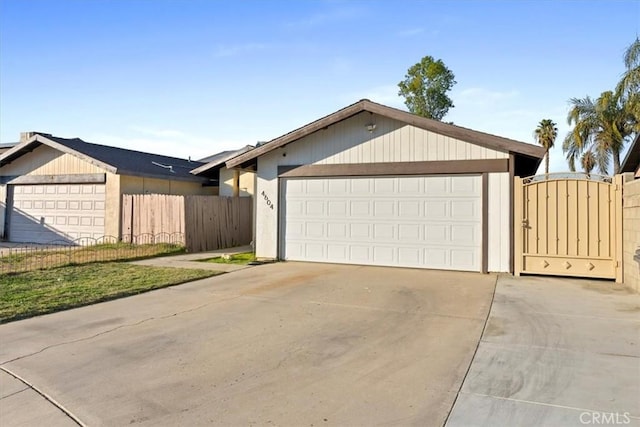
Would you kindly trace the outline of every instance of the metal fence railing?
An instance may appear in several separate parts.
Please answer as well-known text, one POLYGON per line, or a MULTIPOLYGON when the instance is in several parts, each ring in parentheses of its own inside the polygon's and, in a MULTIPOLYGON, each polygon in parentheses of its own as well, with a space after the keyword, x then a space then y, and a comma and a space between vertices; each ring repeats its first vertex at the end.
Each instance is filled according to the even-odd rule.
POLYGON ((136 236, 131 236, 125 241, 121 241, 113 236, 104 236, 96 239, 85 237, 77 239, 72 242, 53 241, 46 244, 24 243, 6 243, 0 242, 0 274, 12 273, 59 267, 74 264, 84 264, 88 263, 139 259, 184 252, 184 235, 180 233, 160 233, 155 235, 149 234, 143 234, 136 236))

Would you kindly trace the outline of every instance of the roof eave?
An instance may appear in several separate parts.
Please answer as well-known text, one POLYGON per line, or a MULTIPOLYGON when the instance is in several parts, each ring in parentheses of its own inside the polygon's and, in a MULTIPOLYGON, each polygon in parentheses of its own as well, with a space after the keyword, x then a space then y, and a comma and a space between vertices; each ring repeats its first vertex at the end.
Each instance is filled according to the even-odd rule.
POLYGON ((67 154, 71 155, 101 168, 110 173, 118 173, 116 167, 98 160, 68 147, 39 134, 36 134, 28 140, 21 143, 4 153, 0 155, 0 167, 5 164, 8 164, 26 154, 32 151, 40 145, 45 145, 67 154), (27 149, 33 145, 36 145, 31 150, 27 149), (8 159, 9 159, 7 163, 2 163, 8 159))
POLYGON ((411 113, 383 105, 364 99, 286 134, 248 152, 227 161, 226 166, 231 169, 260 156, 353 116, 361 112, 366 111, 406 123, 419 128, 474 144, 519 155, 523 155, 541 160, 547 151, 541 147, 453 125, 448 124, 418 116, 411 113))
POLYGON ((207 178, 195 176, 173 176, 165 174, 142 173, 142 172, 121 169, 117 170, 117 174, 122 176, 122 175, 139 177, 160 179, 167 180, 177 181, 196 182, 205 183, 211 181, 207 178))
POLYGON ((628 172, 635 172, 640 164, 640 133, 638 133, 632 142, 626 155, 621 165, 620 171, 623 173, 628 172))
POLYGON ((226 157, 222 158, 222 159, 210 162, 203 165, 190 171, 190 173, 195 175, 209 171, 216 168, 220 169, 226 166, 229 161, 237 157, 242 155, 255 149, 255 147, 250 145, 246 146, 233 152, 226 157))

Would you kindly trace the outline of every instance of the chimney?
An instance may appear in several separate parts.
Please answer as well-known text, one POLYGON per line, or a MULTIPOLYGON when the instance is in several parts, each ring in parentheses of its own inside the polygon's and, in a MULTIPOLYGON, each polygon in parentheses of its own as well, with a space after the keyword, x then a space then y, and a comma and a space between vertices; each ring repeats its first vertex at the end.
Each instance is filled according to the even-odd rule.
POLYGON ((20 143, 24 142, 30 139, 34 136, 36 135, 49 136, 53 136, 50 134, 45 133, 41 132, 33 131, 30 131, 26 132, 21 132, 20 135, 20 143))

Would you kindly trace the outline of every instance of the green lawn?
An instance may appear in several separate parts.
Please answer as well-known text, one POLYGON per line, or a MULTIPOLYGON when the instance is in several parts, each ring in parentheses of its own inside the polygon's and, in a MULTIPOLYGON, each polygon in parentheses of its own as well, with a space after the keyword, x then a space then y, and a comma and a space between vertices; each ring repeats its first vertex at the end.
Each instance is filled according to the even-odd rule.
POLYGON ((140 293, 219 274, 220 272, 205 270, 156 267, 109 262, 67 266, 49 269, 10 274, 0 274, 0 323, 6 322, 81 306, 140 293))
POLYGON ((226 264, 232 264, 245 265, 251 262, 256 260, 255 256, 253 252, 245 252, 247 253, 242 253, 231 255, 227 258, 223 257, 218 257, 203 259, 198 261, 205 262, 226 264))
POLYGON ((80 247, 64 247, 58 250, 54 247, 48 248, 38 248, 16 249, 8 254, 0 255, 0 273, 12 273, 64 266, 64 265, 140 259, 184 253, 186 249, 181 245, 165 243, 135 245, 119 242, 80 247))

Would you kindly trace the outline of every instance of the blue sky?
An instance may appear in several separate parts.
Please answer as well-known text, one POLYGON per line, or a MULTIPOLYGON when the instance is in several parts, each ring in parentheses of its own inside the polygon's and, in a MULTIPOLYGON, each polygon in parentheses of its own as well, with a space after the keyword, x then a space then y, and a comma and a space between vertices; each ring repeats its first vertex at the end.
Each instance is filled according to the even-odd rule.
POLYGON ((444 119, 463 126, 531 143, 533 130, 542 118, 556 120, 561 134, 551 155, 552 171, 567 170, 560 146, 567 132, 566 117, 570 97, 594 96, 614 87, 623 71, 622 53, 640 32, 640 0, 574 1, 207 1, 121 0, 0 0, 0 142, 16 142, 20 131, 37 130, 65 137, 78 137, 93 142, 178 156, 196 158, 274 138, 363 98, 404 109, 402 99, 397 96, 397 85, 409 67, 427 54, 443 60, 456 76, 457 83, 450 95, 456 105, 444 119))

